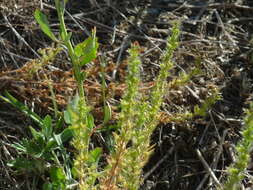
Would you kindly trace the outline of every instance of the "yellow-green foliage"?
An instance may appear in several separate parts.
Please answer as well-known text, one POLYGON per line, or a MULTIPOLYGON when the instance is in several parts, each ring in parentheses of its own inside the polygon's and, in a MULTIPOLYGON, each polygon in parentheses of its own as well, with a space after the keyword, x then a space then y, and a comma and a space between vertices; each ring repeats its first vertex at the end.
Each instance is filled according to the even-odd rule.
MULTIPOLYGON (((139 69, 141 62, 138 56, 139 54, 139 46, 136 44, 132 46, 129 52, 130 54, 129 61, 127 82, 128 88, 126 93, 123 98, 121 102, 121 111, 118 123, 120 129, 118 134, 116 133, 114 134, 115 142, 115 151, 110 154, 108 161, 108 166, 105 170, 105 174, 101 180, 101 189, 117 189, 121 187, 127 187, 126 175, 135 175, 135 171, 128 172, 123 169, 131 165, 126 165, 130 158, 129 155, 129 150, 127 147, 128 141, 132 140, 134 132, 135 132, 136 128, 135 124, 139 113, 138 112, 138 87, 140 82, 139 69)), ((136 179, 134 183, 139 182, 136 179)), ((128 183, 133 185, 132 181, 128 183)))
MULTIPOLYGON (((83 86, 85 79, 86 73, 81 71, 82 66, 96 58, 98 45, 95 30, 93 30, 91 37, 75 46, 71 43, 71 33, 68 32, 64 22, 64 13, 66 1, 55 0, 55 3, 60 23, 60 35, 58 39, 51 30, 45 15, 41 12, 37 10, 35 13, 35 17, 44 33, 59 45, 64 47, 68 50, 68 54, 72 63, 74 75, 78 88, 76 96, 68 106, 64 114, 64 120, 69 125, 69 129, 73 134, 72 145, 75 149, 72 170, 73 175, 78 181, 78 188, 81 190, 138 190, 142 182, 142 169, 147 162, 153 149, 151 142, 151 136, 159 121, 160 111, 164 96, 167 90, 174 87, 179 87, 190 81, 191 78, 199 73, 199 68, 194 69, 188 74, 183 73, 179 77, 168 84, 167 79, 170 71, 173 67, 172 57, 175 50, 178 46, 179 30, 178 23, 173 26, 171 35, 168 39, 167 46, 162 58, 160 66, 160 71, 149 98, 140 93, 140 69, 141 61, 139 56, 140 48, 137 43, 133 44, 129 51, 128 68, 128 75, 126 80, 127 86, 126 92, 121 102, 121 110, 117 124, 117 129, 114 133, 114 147, 107 157, 107 166, 103 168, 98 167, 99 159, 102 154, 101 148, 90 149, 90 139, 94 130, 94 119, 90 112, 90 108, 86 99, 83 86)), ((183 115, 178 115, 180 119, 187 119, 195 115, 199 115, 203 116, 210 106, 216 102, 219 97, 216 91, 199 107, 195 107, 194 113, 187 113, 183 115)), ((58 51, 47 54, 42 51, 43 57, 41 63, 46 62, 53 58, 58 51)), ((244 147, 248 147, 248 141, 242 141, 243 146, 237 150, 245 153, 244 147)), ((253 126, 249 116, 245 121, 247 126, 253 126)), ((248 158, 244 156, 239 158, 245 162, 248 158)), ((55 114, 57 117, 57 107, 55 104, 55 114)), ((247 131, 243 135, 249 139, 247 131)), ((51 93, 53 94, 52 84, 51 87, 51 93)), ((244 163, 242 167, 246 168, 244 163)), ((52 183, 55 180, 51 179, 52 183)))
POLYGON ((156 126, 157 126, 160 107, 162 103, 167 84, 168 71, 173 67, 172 58, 174 50, 178 47, 178 42, 179 32, 178 25, 175 25, 172 30, 172 35, 168 40, 167 47, 160 66, 160 71, 158 77, 155 82, 155 85, 151 93, 150 102, 142 102, 143 99, 138 92, 138 86, 140 81, 139 70, 140 61, 138 57, 139 53, 137 45, 133 45, 130 50, 129 67, 129 71, 127 79, 128 89, 121 103, 121 111, 118 124, 120 128, 118 132, 114 134, 115 140, 115 151, 111 153, 108 159, 108 165, 105 169, 105 172, 103 176, 100 180, 101 184, 100 188, 104 190, 115 190, 120 189, 138 190, 142 181, 141 177, 142 169, 146 162, 147 162, 152 151, 152 145, 150 145, 150 138, 156 126))
POLYGON ((244 172, 247 168, 250 158, 250 151, 252 147, 253 139, 253 105, 252 103, 249 109, 250 110, 246 110, 246 115, 244 119, 244 129, 241 134, 242 134, 242 140, 236 145, 236 149, 237 155, 235 163, 230 166, 227 171, 228 171, 228 178, 222 189, 225 190, 240 190, 239 185, 244 176, 244 172))

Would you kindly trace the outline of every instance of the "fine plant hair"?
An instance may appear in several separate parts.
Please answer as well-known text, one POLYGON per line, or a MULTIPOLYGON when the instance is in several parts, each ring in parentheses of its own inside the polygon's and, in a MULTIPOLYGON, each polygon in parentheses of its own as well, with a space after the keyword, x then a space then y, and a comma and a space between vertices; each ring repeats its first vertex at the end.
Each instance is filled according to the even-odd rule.
POLYGON ((224 190, 239 190, 241 181, 244 177, 244 173, 247 168, 248 164, 250 160, 250 153, 252 149, 253 137, 253 105, 251 102, 250 108, 246 111, 246 115, 244 119, 244 128, 242 132, 241 131, 242 138, 240 142, 238 142, 235 148, 236 152, 237 153, 235 162, 227 169, 228 175, 227 181, 226 181, 221 189, 224 190))

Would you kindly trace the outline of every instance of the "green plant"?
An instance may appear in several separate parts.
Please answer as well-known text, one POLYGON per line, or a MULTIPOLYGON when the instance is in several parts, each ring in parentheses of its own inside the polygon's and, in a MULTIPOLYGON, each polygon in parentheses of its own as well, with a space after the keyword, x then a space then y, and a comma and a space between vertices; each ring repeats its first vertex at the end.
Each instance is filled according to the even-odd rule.
MULTIPOLYGON (((102 151, 100 149, 96 149, 90 152, 88 148, 91 129, 94 126, 92 117, 89 113, 90 110, 86 103, 83 86, 83 83, 85 79, 85 73, 81 71, 81 67, 93 60, 96 56, 98 45, 96 37, 96 30, 94 29, 91 36, 83 42, 73 46, 71 42, 71 34, 67 31, 64 20, 64 14, 66 1, 55 0, 55 4, 60 24, 60 30, 59 39, 55 36, 50 27, 46 16, 41 11, 37 10, 35 12, 35 18, 44 33, 61 47, 67 48, 73 67, 74 76, 78 86, 78 93, 64 114, 65 123, 72 125, 64 130, 62 127, 62 132, 58 134, 54 132, 59 129, 59 124, 63 124, 62 118, 58 118, 55 125, 53 125, 52 119, 49 115, 42 119, 28 108, 14 98, 10 94, 6 93, 5 97, 2 96, 1 98, 15 106, 30 116, 41 128, 40 132, 31 127, 30 128, 33 138, 29 140, 25 139, 21 142, 13 145, 21 154, 25 154, 32 158, 31 160, 20 158, 16 159, 9 164, 12 166, 22 169, 32 169, 47 170, 45 162, 49 163, 53 160, 52 168, 51 165, 49 171, 53 183, 49 183, 45 184, 44 188, 59 188, 64 189, 65 187, 63 181, 72 173, 68 171, 68 175, 61 165, 57 155, 55 154, 55 150, 59 150, 61 155, 63 156, 62 160, 66 161, 68 155, 63 145, 64 142, 74 135, 73 146, 81 152, 76 154, 75 165, 77 167, 87 160, 82 158, 85 156, 91 161, 102 151), (55 163, 58 163, 58 169, 55 168, 55 163), (79 157, 81 157, 81 161, 78 163, 79 157), (80 145, 83 145, 80 150, 80 145)), ((52 86, 49 82, 49 86, 52 96, 56 119, 58 111, 53 92, 52 86)), ((48 60, 43 55, 43 59, 39 62, 42 64, 48 60)), ((83 171, 80 175, 80 184, 82 184, 83 175, 83 171)))
POLYGON ((239 185, 244 176, 244 172, 247 168, 248 164, 250 160, 250 153, 252 148, 253 138, 253 104, 251 104, 249 109, 247 110, 246 111, 246 115, 244 119, 244 129, 241 133, 242 137, 242 140, 238 143, 237 144, 235 148, 237 154, 235 163, 234 163, 227 169, 228 173, 228 177, 227 180, 222 188, 224 190, 236 190, 240 189, 239 185))
POLYGON ((71 183, 72 179, 71 175, 67 175, 66 173, 69 169, 69 156, 66 150, 63 145, 63 143, 69 140, 73 136, 73 132, 71 128, 67 128, 63 129, 62 123, 62 118, 59 118, 56 124, 48 114, 44 119, 43 119, 8 93, 6 92, 4 97, 0 95, 0 98, 16 107, 29 116, 40 126, 39 131, 30 126, 29 128, 32 135, 32 139, 24 139, 20 142, 11 145, 19 152, 20 157, 17 158, 9 162, 8 165, 17 169, 21 172, 27 172, 39 174, 43 174, 48 171, 52 176, 56 172, 61 172, 61 174, 64 178, 61 183, 57 182, 53 182, 52 185, 59 187, 63 190, 66 185, 71 183), (60 128, 63 130, 59 133, 56 133, 56 130, 60 128), (64 165, 60 163, 59 159, 64 160, 64 165), (55 168, 59 168, 60 171, 56 171, 55 168))
POLYGON ((127 81, 128 88, 121 102, 121 111, 119 121, 118 123, 119 131, 114 133, 115 143, 115 149, 108 158, 108 165, 105 169, 105 173, 101 178, 101 188, 105 190, 128 189, 137 190, 142 182, 141 175, 143 167, 148 160, 153 147, 150 143, 152 133, 158 123, 158 115, 165 91, 167 84, 166 80, 169 74, 169 70, 173 67, 172 58, 174 50, 177 48, 179 34, 178 25, 175 25, 172 30, 172 36, 168 39, 167 48, 163 56, 162 62, 160 66, 160 71, 158 77, 155 82, 155 85, 151 93, 150 102, 147 101, 138 91, 140 80, 139 67, 141 63, 139 56, 139 47, 137 44, 133 45, 129 52, 130 56, 128 61, 129 65, 127 81), (127 146, 130 142, 131 146, 127 146))
POLYGON ((51 39, 55 41, 60 45, 62 45, 67 48, 69 56, 71 60, 73 68, 74 76, 78 86, 78 93, 73 100, 69 105, 67 109, 64 113, 64 117, 66 122, 74 132, 74 136, 72 144, 77 151, 74 162, 73 170, 75 174, 79 179, 80 189, 91 189, 95 182, 96 177, 92 177, 95 173, 97 163, 101 152, 101 148, 96 148, 90 151, 89 148, 90 139, 94 125, 94 120, 90 113, 90 108, 87 106, 83 87, 83 83, 86 76, 85 72, 81 72, 81 67, 96 58, 98 46, 96 35, 96 30, 94 29, 91 37, 80 43, 75 46, 72 45, 71 40, 71 34, 67 31, 64 20, 65 5, 67 2, 67 0, 62 1, 58 0, 55 0, 55 4, 60 24, 60 34, 58 40, 53 33, 50 28, 46 16, 37 9, 35 13, 35 17, 40 26, 44 33, 48 35, 51 39))
MULTIPOLYGON (((94 29, 91 36, 83 42, 74 46, 71 41, 71 33, 68 32, 64 22, 64 15, 66 0, 55 0, 55 4, 60 24, 60 33, 58 39, 50 28, 46 16, 38 10, 35 11, 35 17, 41 28, 44 33, 61 47, 67 49, 73 67, 74 77, 78 87, 76 95, 68 105, 66 111, 64 111, 63 116, 57 119, 58 113, 57 105, 54 100, 55 116, 55 121, 48 115, 43 119, 19 102, 8 93, 2 99, 12 104, 31 117, 40 126, 40 130, 36 130, 30 126, 32 136, 31 140, 25 139, 20 142, 13 145, 21 154, 25 154, 28 158, 18 158, 11 162, 10 165, 21 169, 39 170, 42 174, 45 170, 49 172, 50 180, 44 183, 43 189, 49 190, 54 189, 67 189, 74 183, 74 179, 78 179, 78 187, 82 190, 116 190, 120 189, 131 190, 135 190, 139 189, 142 182, 142 169, 148 160, 152 152, 151 136, 159 121, 159 113, 167 88, 183 85, 190 81, 191 77, 198 74, 198 69, 194 70, 189 74, 182 74, 168 85, 167 79, 169 72, 173 67, 172 59, 174 50, 178 47, 179 30, 178 24, 174 25, 170 38, 168 38, 167 47, 161 60, 160 71, 150 95, 145 97, 140 91, 140 69, 141 61, 139 56, 140 48, 138 44, 134 43, 129 50, 127 84, 127 88, 120 105, 121 110, 117 124, 114 128, 113 141, 109 154, 106 158, 107 164, 103 169, 99 165, 102 154, 102 149, 98 147, 91 148, 91 137, 96 130, 93 117, 85 96, 85 92, 83 86, 86 76, 86 72, 81 70, 83 66, 96 58, 97 54, 98 44, 96 36, 96 30, 94 29), (71 145, 75 148, 75 152, 72 158, 63 143, 68 141, 72 137, 71 145), (68 127, 64 129, 63 122, 63 118, 68 127), (30 167, 31 163, 35 164, 30 167), (49 168, 45 168, 48 164, 49 168)), ((101 74, 103 92, 104 114, 104 120, 102 124, 102 130, 106 130, 107 124, 111 117, 110 106, 106 103, 105 92, 106 85, 103 70, 101 74)), ((201 107, 195 108, 197 114, 201 115, 213 104, 215 97, 209 100, 201 107)), ((49 84, 51 93, 54 101, 53 87, 49 84)), ((105 67, 102 63, 102 69, 105 67)))

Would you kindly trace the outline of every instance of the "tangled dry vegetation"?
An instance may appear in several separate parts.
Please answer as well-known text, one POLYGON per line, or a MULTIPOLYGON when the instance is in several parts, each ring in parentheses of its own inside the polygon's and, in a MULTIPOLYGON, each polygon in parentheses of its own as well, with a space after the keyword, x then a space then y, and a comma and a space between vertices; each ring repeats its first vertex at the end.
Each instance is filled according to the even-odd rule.
MULTIPOLYGON (((147 92, 153 85, 153 81, 159 69, 158 62, 173 22, 179 20, 181 24, 180 46, 174 55, 176 66, 168 80, 172 81, 178 73, 190 72, 198 64, 202 72, 195 77, 184 87, 175 87, 167 93, 163 106, 159 125, 153 135, 153 142, 155 146, 155 152, 144 169, 144 183, 142 189, 172 190, 195 189, 214 189, 216 183, 222 183, 226 175, 225 170, 228 165, 234 161, 234 146, 240 138, 240 131, 244 114, 243 109, 248 107, 252 99, 253 60, 252 43, 253 20, 252 16, 253 6, 252 1, 214 1, 210 3, 199 1, 154 1, 146 0, 113 2, 109 5, 103 1, 97 1, 99 6, 90 6, 89 1, 70 1, 67 8, 66 22, 68 27, 73 33, 73 43, 78 43, 87 37, 94 25, 97 29, 97 35, 100 43, 99 58, 85 68, 88 74, 84 87, 96 117, 98 126, 101 121, 102 106, 103 102, 102 97, 101 72, 105 74, 107 86, 106 93, 106 99, 112 107, 112 123, 117 117, 117 106, 126 86, 125 82, 127 64, 126 59, 126 51, 131 42, 138 41, 142 48, 142 91, 147 92), (209 110, 206 116, 183 120, 174 117, 174 113, 185 113, 193 110, 195 105, 199 105, 212 93, 214 89, 219 89, 222 98, 209 110)), ((42 34, 33 17, 34 9, 39 8, 48 15, 52 28, 56 30, 57 23, 55 10, 50 1, 4 1, 0 5, 0 94, 6 89, 18 99, 27 104, 42 115, 52 111, 52 102, 47 82, 50 80, 55 90, 57 104, 62 110, 76 90, 73 76, 65 50, 61 50, 55 59, 49 59, 41 64, 40 60, 49 50, 58 51, 46 36, 42 34)), ((9 106, 1 102, 0 107, 0 164, 0 189, 28 189, 32 187, 35 179, 29 175, 16 175, 14 170, 6 166, 7 161, 18 155, 10 144, 28 136, 27 126, 32 123, 23 115, 15 111, 9 106)), ((251 162, 241 186, 252 189, 251 162)), ((101 141, 98 136, 97 143, 101 141)))

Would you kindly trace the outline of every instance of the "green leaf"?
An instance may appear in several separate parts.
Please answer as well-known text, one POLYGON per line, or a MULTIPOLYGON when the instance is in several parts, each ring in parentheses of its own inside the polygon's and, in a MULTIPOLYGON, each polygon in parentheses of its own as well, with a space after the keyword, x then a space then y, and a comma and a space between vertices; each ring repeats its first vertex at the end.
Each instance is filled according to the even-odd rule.
POLYGON ((46 163, 42 160, 29 160, 25 158, 18 158, 16 159, 11 161, 6 164, 10 167, 13 167, 17 169, 18 171, 23 172, 42 172, 46 169, 45 164, 46 163))
POLYGON ((27 151, 26 146, 25 148, 22 144, 18 143, 13 143, 15 144, 11 144, 11 148, 12 147, 19 151, 23 153, 26 153, 26 149, 27 151))
POLYGON ((44 183, 42 189, 43 190, 53 190, 53 185, 54 184, 50 183, 46 182, 48 183, 44 183))
POLYGON ((79 99, 80 99, 78 94, 76 94, 73 99, 72 99, 68 105, 69 107, 70 105, 70 108, 74 111, 78 111, 78 107, 79 99))
POLYGON ((74 130, 70 128, 65 128, 67 129, 64 129, 62 133, 60 133, 61 140, 63 143, 67 141, 71 138, 72 138, 74 134, 74 130))
POLYGON ((63 128, 64 124, 64 117, 60 116, 56 123, 55 128, 57 130, 59 130, 63 128))
POLYGON ((92 115, 90 114, 88 114, 87 117, 87 128, 91 129, 95 126, 94 121, 94 119, 92 115))
POLYGON ((93 35, 84 41, 80 43, 75 46, 74 51, 77 57, 79 57, 80 64, 81 66, 86 64, 94 60, 97 56, 97 50, 99 45, 98 44, 96 36, 96 30, 93 30, 92 34, 93 35))
POLYGON ((69 32, 64 40, 65 41, 69 41, 70 40, 72 36, 72 32, 69 32))
POLYGON ((65 112, 64 110, 64 120, 67 124, 71 124, 72 123, 70 110, 66 110, 65 112))
POLYGON ((29 128, 32 134, 33 138, 37 141, 40 139, 44 139, 44 136, 42 132, 40 132, 36 131, 33 127, 29 126, 29 128))
POLYGON ((47 19, 46 15, 44 15, 41 11, 37 9, 35 12, 34 16, 36 20, 40 26, 41 30, 49 37, 54 41, 57 41, 57 39, 51 30, 49 26, 49 23, 47 19))
POLYGON ((76 167, 72 167, 71 170, 71 172, 74 178, 78 178, 79 176, 79 172, 77 168, 76 167))
POLYGON ((98 162, 100 158, 102 153, 102 149, 98 147, 94 149, 89 152, 89 154, 88 163, 93 164, 94 163, 98 163, 98 162))
POLYGON ((80 99, 78 94, 76 95, 75 95, 73 99, 70 102, 67 107, 67 109, 68 110, 64 111, 64 119, 67 124, 73 124, 76 120, 78 117, 77 113, 78 111, 78 107, 79 99, 80 99))
POLYGON ((27 140, 29 139, 22 139, 20 143, 16 143, 10 145, 17 150, 22 154, 26 154, 35 158, 40 158, 45 152, 45 143, 42 137, 35 132, 34 136, 35 135, 37 139, 27 140), (37 135, 39 136, 36 136, 37 135))
POLYGON ((48 140, 52 135, 53 129, 52 124, 52 120, 50 116, 51 115, 47 115, 44 119, 43 121, 42 132, 46 138, 48 140))
POLYGON ((72 138, 74 134, 74 130, 71 128, 67 128, 63 130, 60 134, 54 135, 54 137, 58 145, 61 146, 62 144, 63 143, 67 141, 71 138, 72 138))
POLYGON ((58 168, 55 167, 51 168, 49 173, 50 173, 51 180, 54 182, 62 181, 66 179, 65 173, 64 172, 62 168, 58 168))
POLYGON ((29 140, 25 139, 21 141, 21 145, 25 148, 25 153, 35 158, 41 158, 42 154, 43 155, 45 148, 44 150, 45 145, 44 140, 43 141, 42 137, 39 138, 35 140, 36 139, 29 140))
POLYGON ((27 115, 37 123, 41 126, 43 125, 42 119, 41 119, 39 115, 38 115, 32 111, 25 105, 19 101, 6 91, 5 91, 4 95, 6 96, 4 97, 5 96, 0 96, 1 99, 8 103, 9 103, 20 110, 21 111, 27 115))
POLYGON ((55 139, 56 138, 50 138, 47 142, 47 143, 44 149, 44 152, 52 152, 53 150, 53 149, 57 148, 57 143, 55 139))
POLYGON ((12 160, 6 164, 10 167, 14 167, 19 170, 26 170, 33 171, 34 169, 34 167, 31 161, 24 158, 18 158, 14 160, 12 160))

